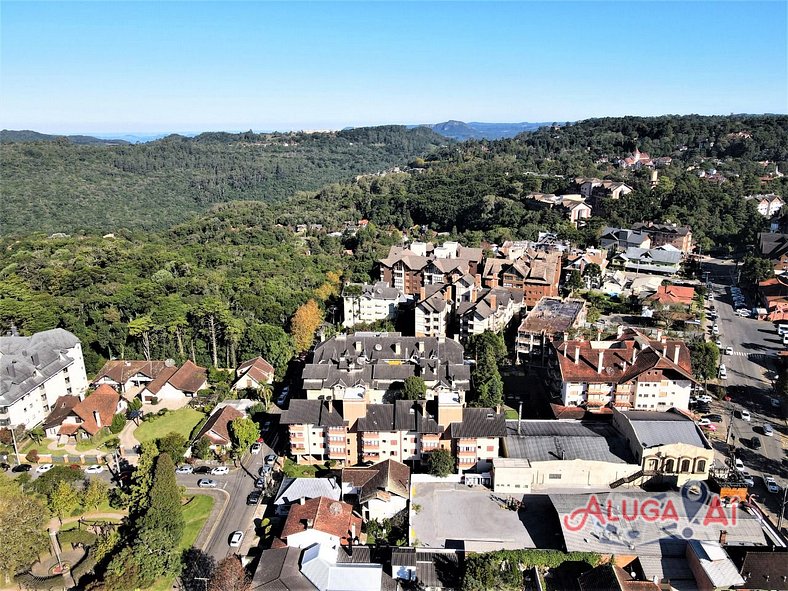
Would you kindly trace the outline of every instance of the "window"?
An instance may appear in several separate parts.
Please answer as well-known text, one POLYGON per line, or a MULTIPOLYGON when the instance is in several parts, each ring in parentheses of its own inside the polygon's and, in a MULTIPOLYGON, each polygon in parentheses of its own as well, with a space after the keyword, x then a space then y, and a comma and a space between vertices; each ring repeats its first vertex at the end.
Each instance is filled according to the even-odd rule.
POLYGON ((682 472, 689 472, 690 470, 690 460, 686 459, 685 459, 681 461, 680 470, 682 472))
POLYGON ((669 472, 669 473, 674 471, 674 460, 672 459, 667 459, 665 463, 665 472, 669 472))
POLYGON ((486 447, 488 452, 493 452, 494 450, 494 446, 490 445, 486 447))
POLYGON ((555 474, 549 474, 548 478, 552 480, 562 479, 562 475, 559 473, 555 474))
POLYGON ((698 460, 696 466, 696 472, 705 472, 706 464, 705 460, 698 460))

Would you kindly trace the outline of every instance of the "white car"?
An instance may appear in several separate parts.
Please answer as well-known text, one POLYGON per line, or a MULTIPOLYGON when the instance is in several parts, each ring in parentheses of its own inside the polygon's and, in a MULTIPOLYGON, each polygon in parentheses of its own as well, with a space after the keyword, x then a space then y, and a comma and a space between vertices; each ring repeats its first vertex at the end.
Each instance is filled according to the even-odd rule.
POLYGON ((723 364, 721 367, 720 365, 719 376, 722 379, 727 379, 727 370, 725 366, 723 364))
POLYGON ((210 473, 212 475, 225 475, 229 473, 229 468, 225 466, 220 466, 212 469, 210 473))
POLYGON ((706 426, 711 424, 711 421, 707 418, 702 418, 698 420, 697 423, 700 426, 706 426))
POLYGON ((176 474, 189 474, 193 473, 193 467, 190 465, 180 465, 176 470, 176 474))
POLYGON ((762 428, 764 435, 771 437, 774 433, 772 426, 768 423, 764 423, 762 427, 762 428))
POLYGON ((198 487, 205 488, 216 488, 217 486, 217 482, 213 480, 209 479, 201 479, 197 482, 198 487))
POLYGON ((741 308, 736 311, 737 315, 744 318, 749 318, 751 315, 750 311, 745 308, 741 308))
POLYGON ((230 537, 229 544, 230 547, 239 547, 241 544, 244 537, 244 533, 239 530, 232 533, 230 537))
POLYGON ((712 402, 713 401, 713 397, 707 394, 702 394, 697 397, 697 401, 702 403, 706 403, 708 404, 712 402))
POLYGON ((259 454, 262 448, 261 444, 258 441, 251 446, 250 450, 252 454, 259 454))
POLYGON ((755 484, 754 479, 749 473, 746 469, 740 469, 739 472, 743 478, 744 482, 746 483, 748 487, 753 487, 755 484))
POLYGON ((719 327, 715 322, 712 327, 712 333, 715 335, 719 335, 719 327))
POLYGON ((733 355, 734 351, 733 347, 729 346, 727 348, 726 346, 724 353, 729 356, 733 355))
POLYGON ((37 467, 36 470, 37 473, 45 473, 52 469, 54 466, 50 463, 45 463, 47 464, 42 464, 37 467))
POLYGON ((85 472, 89 474, 96 474, 101 473, 104 471, 104 467, 100 465, 91 465, 87 468, 86 468, 85 472))
POLYGON ((772 476, 764 476, 764 480, 767 490, 771 493, 778 493, 781 489, 772 476))
POLYGON ((739 458, 735 458, 735 468, 739 471, 741 471, 745 469, 744 465, 741 459, 739 458))
POLYGON ((751 416, 748 410, 742 410, 741 413, 741 419, 742 419, 749 422, 750 420, 751 422, 751 416))

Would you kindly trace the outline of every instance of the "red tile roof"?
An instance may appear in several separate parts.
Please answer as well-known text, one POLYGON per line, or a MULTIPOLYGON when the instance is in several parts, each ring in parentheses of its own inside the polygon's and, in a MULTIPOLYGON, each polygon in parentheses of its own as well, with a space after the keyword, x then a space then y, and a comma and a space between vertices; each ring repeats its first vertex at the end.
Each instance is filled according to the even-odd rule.
POLYGON ((130 378, 139 373, 153 379, 166 367, 164 361, 117 360, 111 360, 106 362, 93 381, 94 383, 100 380, 101 378, 106 377, 119 384, 125 384, 130 378))
POLYGON ((156 378, 147 385, 147 390, 156 395, 160 390, 179 369, 176 367, 165 367, 158 375, 156 378))
POLYGON ((266 383, 273 378, 275 371, 272 365, 263 358, 259 356, 257 357, 246 361, 241 364, 238 369, 239 378, 245 375, 247 375, 259 383, 266 383))
POLYGON ((563 382, 612 383, 623 383, 634 380, 644 372, 651 371, 673 374, 679 379, 693 379, 689 350, 682 340, 653 341, 635 331, 629 330, 616 340, 597 342, 572 340, 553 343, 559 364, 563 382), (678 346, 678 364, 672 362, 678 346), (602 358, 602 372, 598 371, 600 354, 602 358), (578 349, 577 364, 574 357, 578 349))
MULTIPOLYGON (((106 384, 101 384, 93 393, 88 396, 73 408, 73 413, 80 417, 83 422, 77 426, 92 436, 99 432, 101 428, 110 426, 117 409, 120 398, 119 394, 110 386, 106 384), (101 423, 101 427, 97 423, 93 412, 98 412, 101 423)), ((63 425, 60 430, 60 434, 65 434, 63 425)))
POLYGON ((664 305, 691 305, 695 294, 694 288, 690 287, 685 287, 673 285, 660 285, 656 293, 649 297, 646 301, 652 301, 664 305))
POLYGON ((342 545, 348 545, 348 540, 355 524, 355 535, 361 537, 361 518, 353 514, 352 505, 325 497, 319 497, 305 501, 303 504, 297 503, 292 505, 283 529, 281 537, 286 540, 289 536, 308 530, 307 520, 311 520, 311 528, 340 538, 342 545))

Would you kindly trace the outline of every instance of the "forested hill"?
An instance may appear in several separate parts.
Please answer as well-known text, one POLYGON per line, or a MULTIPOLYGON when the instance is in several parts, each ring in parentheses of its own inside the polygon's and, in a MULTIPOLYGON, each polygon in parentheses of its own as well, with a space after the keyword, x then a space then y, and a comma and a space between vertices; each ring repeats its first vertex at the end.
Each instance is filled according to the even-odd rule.
POLYGON ((29 130, 0 130, 0 143, 37 142, 51 142, 58 141, 79 144, 114 145, 124 145, 130 143, 122 139, 104 139, 83 135, 73 135, 65 136, 45 134, 29 130))
POLYGON ((175 135, 144 144, 115 146, 78 145, 62 142, 0 143, 0 172, 2 183, 2 201, 0 205, 1 233, 5 235, 34 231, 71 233, 82 231, 112 232, 124 228, 153 230, 163 228, 184 220, 214 204, 238 199, 271 201, 291 196, 297 192, 315 190, 328 183, 351 178, 359 174, 377 172, 405 163, 451 141, 425 128, 407 129, 403 126, 385 126, 324 133, 205 133, 192 138, 175 135))

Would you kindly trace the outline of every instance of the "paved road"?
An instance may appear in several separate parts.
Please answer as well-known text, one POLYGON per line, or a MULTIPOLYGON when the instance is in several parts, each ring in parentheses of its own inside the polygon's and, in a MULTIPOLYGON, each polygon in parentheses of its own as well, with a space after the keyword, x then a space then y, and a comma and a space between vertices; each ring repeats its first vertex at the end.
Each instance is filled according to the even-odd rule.
MULTIPOLYGON (((734 348, 734 355, 722 355, 721 362, 726 364, 728 379, 720 382, 727 386, 731 401, 715 403, 713 410, 725 416, 724 429, 730 424, 730 442, 736 446, 737 453, 755 480, 754 492, 762 499, 773 516, 777 515, 783 496, 767 493, 762 478, 764 474, 772 475, 783 488, 788 484, 788 470, 785 465, 788 431, 784 409, 771 406, 773 380, 777 377, 778 364, 777 355, 783 348, 782 341, 771 322, 735 316, 729 288, 736 283, 736 269, 733 261, 713 259, 703 265, 705 271, 709 271, 715 299, 714 303, 719 316, 717 320, 723 351, 728 345, 734 348), (774 427, 774 437, 764 436, 762 426, 766 421, 774 427), (751 413, 751 421, 745 421, 735 413, 744 409, 751 413), (751 444, 752 438, 757 436, 763 446, 756 451, 751 444)), ((747 305, 750 309, 757 304, 748 297, 747 305)))

